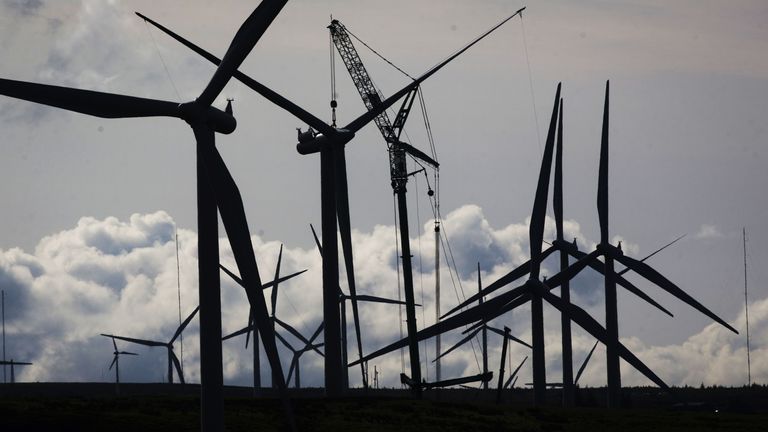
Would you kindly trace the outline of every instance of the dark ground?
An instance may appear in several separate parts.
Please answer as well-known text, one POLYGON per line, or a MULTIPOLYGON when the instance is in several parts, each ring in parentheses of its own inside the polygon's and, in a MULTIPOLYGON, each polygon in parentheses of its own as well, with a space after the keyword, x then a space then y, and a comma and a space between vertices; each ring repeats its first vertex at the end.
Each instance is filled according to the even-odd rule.
MULTIPOLYGON (((317 399, 322 390, 310 389, 293 393, 293 403, 300 431, 394 431, 398 432, 463 431, 695 431, 768 431, 768 387, 754 386, 750 388, 677 388, 675 398, 652 388, 623 389, 626 408, 615 410, 601 409, 603 389, 580 389, 580 407, 567 410, 555 407, 560 391, 551 390, 552 407, 532 409, 530 390, 516 389, 505 393, 505 402, 500 405, 493 403, 495 392, 472 390, 444 390, 439 393, 428 393, 424 401, 410 400, 402 390, 377 390, 366 396, 359 389, 346 398, 333 400, 317 399)), ((141 432, 199 430, 199 385, 121 384, 121 396, 115 396, 115 384, 29 384, 0 385, 0 431, 136 431, 141 432)), ((225 420, 228 431, 284 431, 283 415, 280 403, 267 392, 254 399, 249 388, 228 387, 225 403, 225 420)))

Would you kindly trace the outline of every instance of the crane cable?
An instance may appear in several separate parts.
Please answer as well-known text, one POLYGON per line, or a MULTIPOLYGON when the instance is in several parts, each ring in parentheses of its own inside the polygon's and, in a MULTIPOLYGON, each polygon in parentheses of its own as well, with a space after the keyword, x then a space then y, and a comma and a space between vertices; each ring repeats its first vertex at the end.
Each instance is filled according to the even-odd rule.
POLYGON ((175 93, 177 97, 177 101, 181 102, 181 97, 179 92, 172 77, 165 61, 162 55, 158 45, 153 35, 150 27, 146 20, 144 20, 145 27, 152 41, 159 58, 164 70, 175 93))
POLYGON ((529 56, 528 47, 525 30, 522 11, 520 14, 520 20, 522 32, 524 49, 526 60, 529 82, 530 91, 531 95, 531 104, 532 104, 536 129, 537 140, 540 154, 542 153, 542 145, 540 131, 539 121, 535 102, 536 100, 534 92, 534 87, 532 79, 532 74, 529 56))

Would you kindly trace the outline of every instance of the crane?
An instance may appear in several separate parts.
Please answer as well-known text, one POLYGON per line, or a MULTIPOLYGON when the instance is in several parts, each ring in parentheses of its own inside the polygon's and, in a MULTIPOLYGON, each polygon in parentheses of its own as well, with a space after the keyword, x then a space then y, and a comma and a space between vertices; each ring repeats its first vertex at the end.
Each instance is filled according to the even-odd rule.
MULTIPOLYGON (((410 382, 414 384, 412 388, 415 393, 420 394, 422 381, 421 376, 418 346, 415 336, 417 331, 410 246, 409 241, 408 219, 406 199, 408 177, 416 173, 408 173, 406 162, 406 154, 436 169, 440 168, 439 163, 428 155, 399 139, 420 87, 416 86, 406 95, 394 121, 390 120, 385 110, 373 119, 388 146, 391 185, 397 198, 397 211, 400 228, 400 239, 402 255, 403 277, 406 306, 406 320, 411 371, 410 382)), ((347 69, 367 109, 371 111, 381 104, 382 97, 375 87, 352 42, 348 32, 342 23, 334 19, 328 27, 330 31, 332 41, 347 69)), ((336 104, 334 99, 331 104, 334 109, 336 104)), ((440 229, 436 227, 436 232, 440 229)))

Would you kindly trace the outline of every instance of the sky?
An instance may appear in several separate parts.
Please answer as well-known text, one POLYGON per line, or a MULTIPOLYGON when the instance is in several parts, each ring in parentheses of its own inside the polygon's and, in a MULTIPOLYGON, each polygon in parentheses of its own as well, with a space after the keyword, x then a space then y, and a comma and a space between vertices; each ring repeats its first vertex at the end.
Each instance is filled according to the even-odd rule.
MULTIPOLYGON (((588 1, 576 3, 559 1, 308 1, 290 0, 240 69, 323 119, 330 119, 329 15, 342 21, 354 34, 413 76, 422 72, 525 4, 524 20, 515 19, 425 82, 423 90, 439 161, 441 210, 456 264, 456 274, 441 273, 443 312, 477 289, 477 262, 485 285, 527 259, 527 228, 555 84, 563 82, 565 149, 565 213, 568 234, 586 251, 599 239, 595 201, 604 81, 611 80, 610 235, 638 259, 684 233, 686 237, 649 263, 743 333, 735 336, 635 275, 632 280, 676 315, 671 319, 623 292, 618 297, 622 341, 671 385, 742 385, 746 380, 742 227, 746 227, 753 381, 768 383, 768 291, 765 287, 768 232, 764 194, 768 109, 768 59, 760 54, 768 37, 768 6, 759 1, 588 1)), ((24 381, 109 381, 112 343, 97 334, 105 332, 150 339, 168 339, 179 322, 174 232, 179 233, 182 316, 196 307, 196 229, 193 136, 185 123, 167 119, 105 120, 4 98, 0 98, 0 124, 4 131, 0 194, 4 201, 0 240, 0 287, 6 291, 7 357, 36 363, 16 375, 24 381)), ((177 101, 194 100, 210 78, 215 68, 135 16, 138 10, 221 57, 254 2, 240 1, 83 1, 5 0, 0 3, 0 77, 177 101)), ((239 128, 231 135, 217 137, 218 148, 242 191, 261 273, 272 275, 280 243, 284 243, 283 273, 308 268, 308 273, 280 287, 278 315, 309 335, 320 320, 320 261, 307 224, 320 222, 318 158, 295 153, 296 128, 306 126, 237 82, 231 82, 215 103, 221 108, 232 97, 239 128)), ((397 297, 394 215, 385 145, 374 126, 367 126, 347 147, 355 262, 360 293, 397 297)), ((419 325, 434 323, 434 242, 424 181, 408 185, 417 297, 424 305, 419 325)), ((398 338, 397 307, 361 305, 365 352, 398 338)), ((164 379, 164 352, 125 345, 141 355, 121 361, 121 373, 126 381, 155 382, 164 379)), ((244 292, 222 275, 223 331, 238 330, 248 318, 244 292)), ((340 61, 336 62, 338 118, 343 125, 365 110, 340 61)), ((250 383, 250 354, 235 340, 224 343, 225 381, 234 384, 250 383)), ((388 96, 409 81, 357 43, 362 58, 378 87, 388 96)), ((600 320, 604 316, 600 277, 584 274, 575 283, 573 300, 600 320)), ((547 379, 559 380, 559 319, 554 309, 546 308, 547 379)), ((478 373, 474 350, 465 348, 444 358, 443 377, 478 373)), ((184 335, 184 364, 188 381, 199 380, 196 319, 184 335)), ((495 322, 530 341, 529 312, 523 308, 495 322)), ((302 385, 322 385, 322 358, 313 353, 302 358, 302 385)), ((401 359, 397 353, 377 360, 383 385, 397 384, 401 359)), ((604 385, 604 352, 600 346, 582 381, 586 385, 604 385)), ((422 118, 415 111, 405 131, 410 144, 428 149, 422 118)), ((580 362, 595 340, 575 329, 575 362, 580 362)), ((626 364, 621 368, 625 385, 648 383, 626 364)), ((528 354, 524 347, 512 345, 512 363, 528 354)), ((434 346, 422 354, 430 378, 434 346)), ((226 240, 222 238, 222 262, 233 264, 226 240)), ((443 338, 444 347, 459 339, 458 333, 443 338)), ((498 363, 499 347, 494 345, 491 365, 498 363)), ((554 275, 555 262, 546 262, 545 271, 554 275)), ((351 384, 360 383, 357 371, 350 371, 351 384)), ((545 239, 555 236, 550 219, 545 239)), ((522 383, 531 372, 524 366, 522 383)))

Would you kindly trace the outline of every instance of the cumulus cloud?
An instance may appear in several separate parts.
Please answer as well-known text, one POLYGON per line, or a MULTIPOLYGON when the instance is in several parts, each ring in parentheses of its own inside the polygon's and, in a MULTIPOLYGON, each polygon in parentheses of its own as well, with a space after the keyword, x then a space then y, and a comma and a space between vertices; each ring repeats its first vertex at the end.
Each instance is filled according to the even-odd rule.
MULTIPOLYGON (((109 333, 154 340, 168 340, 179 323, 178 283, 181 288, 181 314, 184 318, 197 304, 197 248, 195 231, 177 228, 171 216, 163 212, 135 214, 129 220, 82 218, 75 227, 44 237, 32 253, 16 248, 0 251, 0 286, 5 290, 9 357, 36 363, 18 374, 24 381, 109 381, 113 377, 106 369, 111 359, 111 342, 97 334, 109 333), (176 231, 178 235, 180 275, 177 280, 176 231)), ((450 213, 444 220, 445 233, 449 234, 458 270, 450 273, 444 265, 441 275, 443 312, 477 290, 477 261, 481 262, 482 285, 487 285, 527 259, 527 221, 498 228, 491 227, 479 206, 466 205, 450 213)), ((713 324, 678 346, 653 346, 629 335, 622 340, 670 384, 741 384, 744 380, 736 365, 745 355, 744 339, 713 324)), ((322 321, 321 262, 317 249, 284 246, 281 275, 308 268, 303 276, 280 285, 276 314, 308 336, 322 321)), ((378 226, 369 232, 353 231, 358 292, 398 299, 398 257, 391 226, 378 226)), ((413 238, 415 296, 424 306, 416 311, 419 327, 434 323, 434 245, 431 230, 425 229, 423 238, 413 238)), ((398 306, 382 304, 359 303, 365 353, 400 338, 398 306)), ((153 382, 165 380, 165 350, 118 344, 141 355, 120 363, 124 381, 153 382)), ((222 273, 222 323, 225 334, 239 329, 246 324, 248 307, 242 289, 222 273)), ((768 300, 755 302, 752 309, 753 375, 758 382, 768 379, 768 363, 761 362, 768 339, 768 300)), ((242 338, 224 342, 224 372, 226 383, 248 385, 252 378, 251 352, 244 350, 242 338)), ((573 300, 601 319, 602 281, 598 275, 585 273, 572 282, 573 300)), ((443 358, 443 378, 477 373, 480 362, 478 347, 469 345, 443 358)), ((556 310, 546 307, 547 371, 550 381, 559 381, 560 365, 559 315, 556 310)), ((280 244, 254 235, 252 239, 263 281, 272 280, 280 244)), ((199 381, 198 323, 196 318, 184 334, 185 377, 192 382, 199 381)), ((530 341, 530 314, 524 306, 491 323, 497 327, 510 326, 517 337, 530 341)), ((395 353, 375 360, 382 385, 400 385, 401 355, 395 353)), ((303 386, 323 386, 323 358, 308 352, 301 360, 303 386)), ((604 355, 599 348, 581 382, 586 385, 603 384, 604 355)), ((595 340, 577 327, 574 333, 574 362, 581 362, 595 340)), ((433 380, 434 341, 421 344, 424 375, 433 380)), ((584 245, 594 245, 580 233, 578 223, 567 221, 566 235, 584 245)), ((221 263, 236 270, 227 239, 220 239, 221 263)), ((490 357, 493 370, 501 351, 498 336, 490 335, 490 357)), ((351 310, 348 306, 349 359, 356 359, 351 310)), ((526 347, 511 344, 510 363, 516 363, 529 353, 526 347)), ((627 366, 623 368, 625 384, 646 384, 644 380, 627 366)), ((458 331, 443 337, 443 350, 462 338, 458 331)), ((557 259, 546 261, 542 272, 553 275, 557 270, 557 259)), ((281 347, 281 358, 286 371, 289 365, 291 353, 281 347)), ((358 368, 349 371, 353 386, 361 382, 358 368)), ((547 220, 545 238, 554 237, 554 224, 547 220)), ((530 379, 530 366, 521 370, 522 383, 530 379)), ((269 368, 263 365, 262 381, 269 384, 269 368)), ((342 289, 347 291, 345 277, 341 278, 342 289)), ((287 339, 298 346, 299 342, 286 334, 287 339)))

